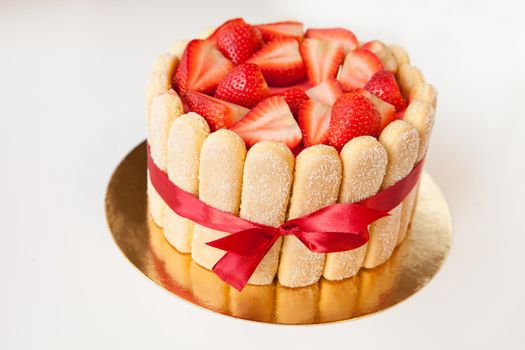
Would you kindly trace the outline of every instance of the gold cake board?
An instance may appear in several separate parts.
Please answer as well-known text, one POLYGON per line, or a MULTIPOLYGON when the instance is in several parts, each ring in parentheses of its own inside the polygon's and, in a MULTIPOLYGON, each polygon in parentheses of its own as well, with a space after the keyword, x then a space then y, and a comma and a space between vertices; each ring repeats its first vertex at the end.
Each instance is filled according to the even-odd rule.
POLYGON ((191 260, 191 255, 179 253, 164 238, 162 230, 154 224, 147 211, 146 178, 146 143, 143 142, 132 150, 115 169, 108 186, 106 196, 106 214, 109 227, 115 241, 128 260, 150 279, 175 295, 194 304, 225 315, 256 321, 280 324, 317 324, 348 320, 372 314, 386 309, 408 298, 428 283, 441 267, 449 251, 451 240, 451 218, 446 200, 438 187, 426 172, 422 176, 418 202, 414 219, 407 237, 385 264, 373 269, 362 269, 358 275, 352 278, 335 282, 322 279, 316 284, 308 287, 294 289, 281 286, 277 283, 266 286, 246 286, 241 293, 228 286, 212 272, 201 267, 191 260))

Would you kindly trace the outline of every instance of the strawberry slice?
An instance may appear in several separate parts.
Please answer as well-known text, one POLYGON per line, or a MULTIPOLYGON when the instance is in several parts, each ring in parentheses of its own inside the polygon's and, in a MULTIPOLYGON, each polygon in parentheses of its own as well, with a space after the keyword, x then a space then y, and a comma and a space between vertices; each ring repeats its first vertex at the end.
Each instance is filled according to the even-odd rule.
POLYGON ((289 86, 282 86, 278 87, 272 86, 269 87, 271 96, 272 95, 278 95, 291 88, 299 88, 305 91, 311 88, 313 86, 312 85, 309 81, 305 79, 305 80, 299 83, 289 86))
POLYGON ((247 114, 249 110, 243 107, 197 92, 189 91, 185 96, 185 100, 189 107, 190 111, 197 113, 203 117, 208 123, 211 129, 215 130, 223 128, 228 128, 247 114))
POLYGON ((309 97, 313 99, 329 106, 332 106, 339 97, 343 94, 343 90, 341 84, 335 79, 329 79, 313 87, 306 91, 306 93, 309 97))
POLYGON ((391 71, 382 70, 374 74, 364 87, 364 89, 368 91, 383 100, 394 106, 397 111, 403 110, 406 106, 406 102, 403 97, 394 75, 391 71))
POLYGON ((382 42, 378 40, 374 40, 366 43, 361 46, 361 49, 370 51, 376 55, 381 61, 383 65, 384 69, 390 71, 394 73, 397 71, 398 65, 397 61, 393 53, 387 45, 382 42))
POLYGON ((216 35, 217 48, 236 65, 243 63, 262 47, 263 43, 260 31, 256 28, 246 23, 242 20, 240 21, 236 20, 236 21, 231 22, 219 29, 216 35))
POLYGON ((354 91, 368 98, 374 105, 379 112, 381 116, 381 130, 385 128, 389 124, 393 121, 397 119, 395 107, 391 104, 387 102, 372 94, 364 89, 358 89, 354 91))
POLYGON ((261 31, 264 42, 269 42, 277 38, 282 37, 290 37, 294 38, 299 41, 302 39, 303 35, 304 28, 303 23, 296 21, 283 21, 272 23, 255 25, 257 26, 255 27, 261 31))
POLYGON ((346 29, 342 28, 311 28, 306 31, 305 36, 307 38, 311 38, 325 40, 334 42, 340 45, 344 48, 345 54, 356 49, 359 45, 356 36, 350 31, 346 29))
POLYGON ((262 101, 243 118, 233 125, 230 129, 242 137, 249 147, 262 140, 281 142, 285 144, 291 149, 295 147, 301 142, 302 136, 301 131, 290 110, 283 96, 271 96, 262 101))
POLYGON ((342 96, 333 104, 328 133, 328 143, 339 150, 349 141, 353 138, 358 136, 367 135, 378 137, 381 129, 381 115, 371 100, 362 94, 354 92, 342 94, 342 96))
POLYGON ((261 69, 263 75, 270 86, 289 86, 304 80, 305 76, 305 67, 299 49, 299 43, 293 38, 288 38, 284 37, 273 40, 266 45, 252 56, 247 62, 257 64, 261 69))
POLYGON ((328 136, 328 132, 330 123, 331 107, 315 100, 309 99, 300 106, 298 120, 299 126, 303 134, 303 142, 306 147, 318 144, 326 143, 328 136))
POLYGON ((300 47, 300 51, 304 61, 306 69, 306 73, 310 82, 315 85, 331 78, 335 78, 344 57, 344 49, 340 45, 330 41, 308 38, 303 40, 300 47))
POLYGON ((244 107, 251 108, 253 107, 263 99, 269 95, 269 89, 259 67, 252 63, 245 63, 238 66, 230 73, 226 77, 218 86, 215 95, 218 98, 244 107))
POLYGON ((350 91, 358 88, 362 88, 375 73, 383 69, 382 63, 378 57, 368 50, 357 49, 347 54, 343 64, 340 76, 340 80, 344 91, 350 91))
POLYGON ((174 78, 174 83, 178 93, 183 96, 186 92, 190 90, 213 94, 217 86, 233 68, 233 64, 228 59, 223 56, 221 52, 214 47, 212 43, 204 40, 193 40, 188 43, 174 78))
POLYGON ((215 45, 217 44, 217 40, 218 32, 222 29, 230 25, 237 25, 245 23, 245 21, 241 18, 235 18, 227 21, 217 28, 215 30, 206 40, 214 44, 215 45))
POLYGON ((276 94, 275 95, 283 96, 289 107, 293 115, 296 116, 299 108, 305 101, 309 99, 303 88, 297 87, 293 87, 276 94))

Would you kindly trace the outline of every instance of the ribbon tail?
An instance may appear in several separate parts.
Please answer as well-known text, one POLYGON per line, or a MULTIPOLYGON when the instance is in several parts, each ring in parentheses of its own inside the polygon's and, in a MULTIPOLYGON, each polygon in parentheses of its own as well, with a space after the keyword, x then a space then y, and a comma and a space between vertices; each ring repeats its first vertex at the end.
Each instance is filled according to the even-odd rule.
POLYGON ((260 251, 266 249, 267 244, 271 241, 276 234, 274 228, 256 227, 238 232, 232 234, 206 243, 209 246, 245 257, 255 255, 260 253, 260 251))
POLYGON ((259 264, 278 238, 280 236, 274 236, 271 240, 267 242, 265 246, 260 249, 258 253, 251 256, 244 256, 230 252, 227 252, 214 266, 212 270, 225 282, 239 291, 242 291, 259 264))

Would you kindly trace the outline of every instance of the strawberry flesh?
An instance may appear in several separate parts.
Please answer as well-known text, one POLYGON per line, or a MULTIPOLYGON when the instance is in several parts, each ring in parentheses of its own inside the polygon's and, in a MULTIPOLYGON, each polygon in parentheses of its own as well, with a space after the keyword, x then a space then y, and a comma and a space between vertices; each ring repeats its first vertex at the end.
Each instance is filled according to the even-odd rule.
POLYGON ((355 89, 364 87, 371 77, 377 72, 383 69, 383 66, 380 59, 374 54, 367 50, 357 49, 347 54, 342 67, 340 79, 344 91, 351 91, 355 89))
POLYGON ((307 90, 306 93, 309 97, 313 99, 329 106, 332 106, 339 97, 343 94, 343 90, 341 84, 335 79, 329 79, 307 90))
POLYGON ((352 51, 358 47, 358 42, 356 36, 350 31, 346 29, 342 28, 311 28, 306 31, 305 37, 330 41, 338 44, 342 46, 344 50, 345 54, 352 51))
POLYGON ((365 135, 369 135, 375 137, 379 136, 381 124, 381 117, 380 113, 372 102, 366 97, 359 93, 352 92, 343 94, 333 105, 328 132, 328 143, 339 150, 349 141, 355 137, 365 135))
POLYGON ((228 128, 247 114, 249 110, 243 107, 197 92, 189 91, 185 96, 185 100, 190 110, 191 111, 199 114, 207 121, 212 131, 224 128, 228 128))
POLYGON ((328 137, 328 133, 330 122, 331 107, 315 100, 309 99, 300 106, 298 121, 303 134, 303 142, 306 147, 312 146, 313 145, 326 143, 328 137))
POLYGON ((368 91, 383 100, 389 103, 394 106, 397 111, 403 110, 406 106, 406 102, 403 97, 394 75, 392 72, 383 70, 378 72, 374 74, 364 87, 364 89, 368 91))
POLYGON ((229 59, 236 65, 243 63, 262 47, 263 42, 261 34, 259 30, 241 20, 230 23, 218 30, 216 37, 217 48, 229 59))
POLYGON ((283 143, 292 149, 301 143, 302 136, 301 131, 291 112, 289 107, 283 96, 271 96, 262 101, 244 117, 232 126, 230 129, 238 134, 245 142, 248 146, 252 146, 256 143, 262 141, 273 141, 283 143))
POLYGON ((284 37, 291 37, 299 41, 301 40, 303 36, 304 28, 303 23, 295 21, 284 21, 280 22, 256 25, 256 28, 261 31, 264 42, 269 42, 277 38, 284 37))
POLYGON ((344 49, 340 45, 330 41, 308 38, 303 40, 300 47, 300 51, 304 61, 306 69, 306 73, 310 82, 315 85, 332 78, 335 78, 344 57, 344 49))
POLYGON ((261 69, 263 75, 270 86, 289 86, 304 80, 305 76, 305 67, 299 49, 299 43, 293 38, 282 37, 271 41, 260 50, 253 55, 247 62, 257 64, 261 69))
POLYGON ((393 121, 397 119, 396 115, 396 111, 395 107, 391 104, 381 99, 367 91, 363 89, 358 89, 354 92, 364 96, 368 98, 374 105, 379 112, 381 116, 381 131, 389 124, 393 121))
POLYGON ((213 94, 218 85, 233 68, 233 64, 228 59, 223 56, 221 52, 214 47, 213 44, 205 40, 193 40, 188 43, 174 78, 175 87, 178 93, 183 96, 189 90, 201 92, 208 94, 213 94))
POLYGON ((245 63, 238 66, 229 74, 225 78, 218 86, 215 95, 217 98, 249 108, 253 107, 263 99, 269 95, 269 89, 260 69, 257 65, 250 63, 245 63))

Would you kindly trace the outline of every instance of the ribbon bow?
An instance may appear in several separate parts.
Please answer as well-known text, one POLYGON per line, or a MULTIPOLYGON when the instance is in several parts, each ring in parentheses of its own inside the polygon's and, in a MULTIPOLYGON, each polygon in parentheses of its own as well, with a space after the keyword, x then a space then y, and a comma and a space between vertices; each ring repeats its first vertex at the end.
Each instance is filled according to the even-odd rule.
POLYGON ((330 205, 307 215, 287 221, 278 227, 267 226, 246 220, 212 207, 172 183, 167 175, 153 162, 148 145, 148 165, 150 180, 159 195, 174 212, 203 226, 232 234, 205 244, 226 251, 225 255, 214 265, 213 270, 220 278, 238 290, 242 290, 266 254, 280 237, 287 235, 295 235, 311 252, 326 253, 346 251, 358 248, 368 242, 368 225, 382 217, 389 215, 388 212, 401 203, 414 187, 418 180, 422 170, 422 161, 417 164, 409 175, 392 186, 365 200, 355 203, 339 203, 330 205))

